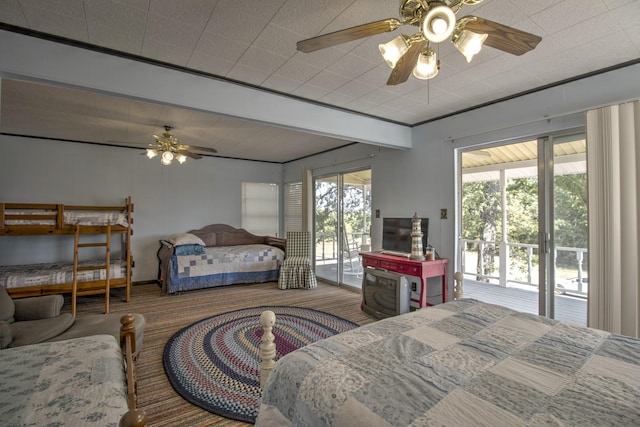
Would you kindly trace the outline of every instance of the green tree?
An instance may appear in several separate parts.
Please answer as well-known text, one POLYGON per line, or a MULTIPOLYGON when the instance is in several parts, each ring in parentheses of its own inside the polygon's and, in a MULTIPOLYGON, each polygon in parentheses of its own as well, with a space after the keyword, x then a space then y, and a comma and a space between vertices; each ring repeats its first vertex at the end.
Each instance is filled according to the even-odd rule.
MULTIPOLYGON (((338 227, 337 202, 338 204, 338 188, 335 183, 317 180, 315 187, 315 217, 316 239, 319 244, 323 239, 328 242, 336 242, 338 237, 336 234, 338 227)), ((370 226, 364 223, 370 212, 371 195, 370 188, 360 185, 343 184, 342 201, 343 205, 342 210, 345 232, 349 233, 360 232, 369 232, 368 227, 370 226)))
POLYGON ((514 242, 532 244, 537 244, 538 238, 538 193, 537 180, 533 178, 521 178, 510 180, 507 188, 507 241, 514 242))
MULTIPOLYGON (((463 184, 462 216, 463 220, 463 238, 469 240, 476 240, 495 243, 500 240, 499 232, 501 225, 500 187, 498 181, 482 181, 463 184)), ((469 249, 478 251, 477 280, 489 281, 482 276, 489 275, 496 270, 494 260, 496 252, 495 244, 485 244, 481 246, 477 245, 469 249)))
MULTIPOLYGON (((510 180, 507 187, 507 242, 513 242, 537 245, 538 241, 538 186, 537 179, 533 178, 519 178, 510 180)), ((526 248, 516 247, 512 247, 509 254, 512 271, 516 271, 521 274, 526 275, 528 268, 528 252, 526 248)), ((532 264, 538 264, 537 253, 534 249, 532 264)))
MULTIPOLYGON (((572 174, 556 176, 554 189, 555 245, 560 246, 579 248, 586 248, 588 241, 588 203, 586 174, 572 174)), ((575 254, 571 252, 559 251, 556 261, 558 266, 575 267, 576 261, 575 254)))
MULTIPOLYGON (((555 176, 554 181, 554 195, 555 245, 578 248, 587 248, 588 214, 586 173, 555 176)), ((463 239, 496 242, 501 242, 501 199, 498 181, 465 183, 462 188, 463 194, 462 205, 463 239)), ((518 178, 509 180, 506 191, 507 205, 507 242, 538 245, 538 184, 536 178, 518 178)), ((488 275, 495 270, 495 246, 490 246, 479 253, 478 260, 482 259, 483 271, 478 263, 478 281, 484 275, 488 275)), ((513 248, 510 252, 511 268, 524 273, 527 269, 528 255, 526 249, 513 248)), ((558 266, 575 268, 576 260, 574 252, 560 251, 556 260, 558 266)), ((537 265, 538 253, 535 249, 532 262, 537 265)), ((480 251, 476 245, 465 249, 480 251)))

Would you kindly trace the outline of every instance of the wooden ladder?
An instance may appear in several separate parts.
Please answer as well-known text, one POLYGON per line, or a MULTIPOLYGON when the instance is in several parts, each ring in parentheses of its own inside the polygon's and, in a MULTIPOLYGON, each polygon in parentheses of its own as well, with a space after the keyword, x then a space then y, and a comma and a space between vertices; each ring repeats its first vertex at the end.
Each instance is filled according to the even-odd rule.
POLYGON ((76 315, 76 302, 77 296, 104 294, 105 298, 105 314, 109 313, 110 281, 110 268, 111 226, 109 222, 105 228, 106 240, 101 242, 80 243, 81 227, 80 223, 75 225, 74 250, 73 276, 72 291, 72 315, 76 315), (103 265, 91 266, 79 266, 79 249, 90 247, 105 247, 105 262, 103 265), (103 285, 99 287, 91 285, 90 288, 78 290, 78 271, 91 271, 93 270, 105 270, 105 276, 103 285))

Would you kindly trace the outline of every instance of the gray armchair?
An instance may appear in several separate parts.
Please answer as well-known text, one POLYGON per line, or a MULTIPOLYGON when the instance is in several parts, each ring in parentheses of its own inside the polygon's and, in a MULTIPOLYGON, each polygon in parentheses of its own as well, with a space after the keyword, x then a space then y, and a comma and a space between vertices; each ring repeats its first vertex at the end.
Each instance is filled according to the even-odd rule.
MULTIPOLYGON (((8 294, 5 287, 0 286, 0 349, 11 347, 16 347, 48 341, 57 341, 99 334, 108 334, 114 336, 120 343, 121 314, 111 314, 89 315, 77 319, 69 313, 61 313, 65 298, 61 295, 48 295, 28 298, 12 299, 8 294)), ((135 331, 135 352, 138 353, 142 347, 144 332, 146 321, 142 314, 133 314, 134 318, 133 324, 135 331)))
POLYGON ((47 341, 61 334, 74 324, 74 317, 68 313, 60 313, 65 299, 60 295, 50 295, 13 300, 8 294, 4 287, 0 285, 0 348, 15 347, 47 341))

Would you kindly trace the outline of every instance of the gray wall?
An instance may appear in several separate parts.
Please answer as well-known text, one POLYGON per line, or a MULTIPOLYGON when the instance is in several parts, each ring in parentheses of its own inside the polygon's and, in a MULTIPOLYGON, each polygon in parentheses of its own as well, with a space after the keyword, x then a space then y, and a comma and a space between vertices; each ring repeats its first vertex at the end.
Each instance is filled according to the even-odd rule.
MULTIPOLYGON (((171 234, 197 228, 213 223, 224 223, 239 227, 241 220, 241 182, 282 182, 282 165, 207 157, 199 160, 188 159, 184 165, 162 166, 157 158, 150 160, 139 154, 144 150, 13 137, 0 135, 0 200, 7 202, 23 202, 110 205, 120 205, 129 194, 135 205, 132 247, 135 262, 134 281, 156 279, 158 240, 171 234)), ((0 237, 0 265, 63 260, 71 260, 73 256, 72 238, 44 236, 30 237, 0 237)))

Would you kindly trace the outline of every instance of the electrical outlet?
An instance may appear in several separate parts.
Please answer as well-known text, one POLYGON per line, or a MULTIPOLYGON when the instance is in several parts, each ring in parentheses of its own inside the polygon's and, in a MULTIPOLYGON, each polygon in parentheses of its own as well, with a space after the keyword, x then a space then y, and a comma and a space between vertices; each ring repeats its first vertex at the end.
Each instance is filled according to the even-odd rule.
POLYGON ((447 210, 446 208, 444 209, 439 210, 441 211, 440 216, 441 219, 447 219, 447 210))
POLYGON ((375 211, 375 218, 380 218, 380 211, 381 210, 377 209, 375 211))

